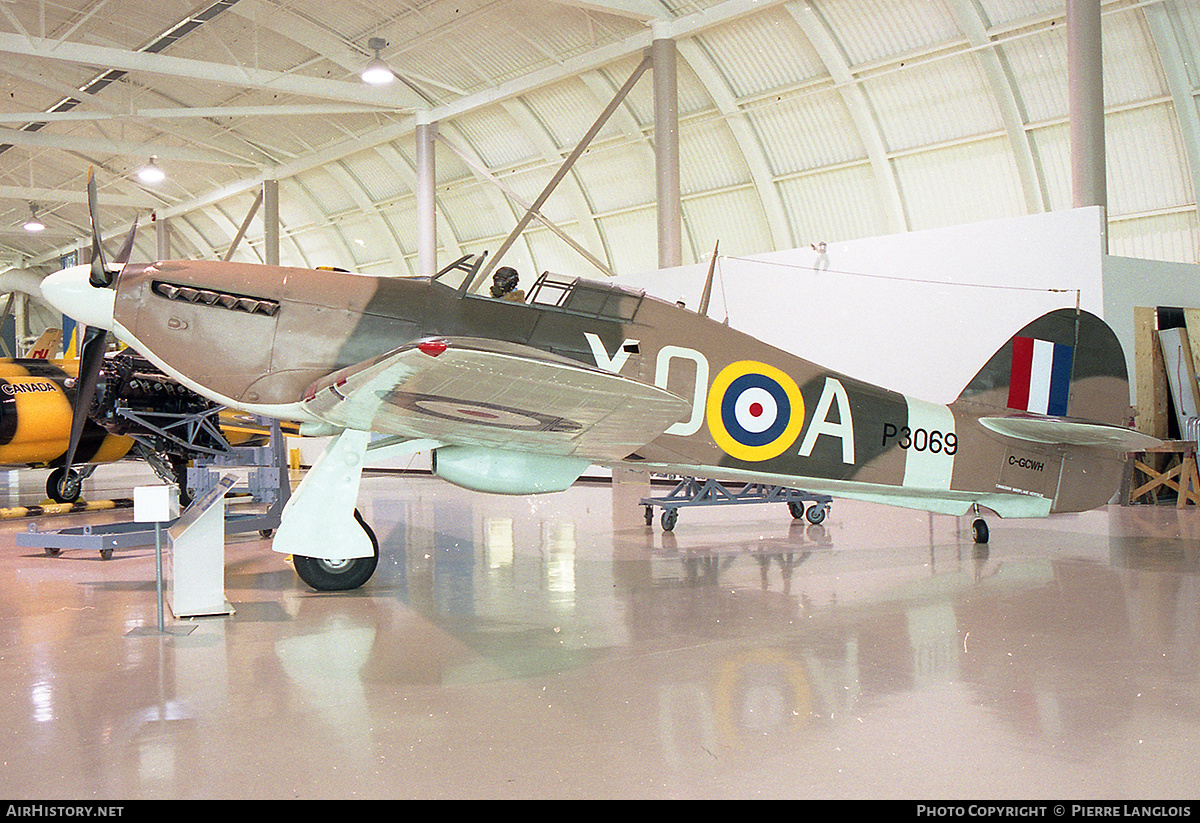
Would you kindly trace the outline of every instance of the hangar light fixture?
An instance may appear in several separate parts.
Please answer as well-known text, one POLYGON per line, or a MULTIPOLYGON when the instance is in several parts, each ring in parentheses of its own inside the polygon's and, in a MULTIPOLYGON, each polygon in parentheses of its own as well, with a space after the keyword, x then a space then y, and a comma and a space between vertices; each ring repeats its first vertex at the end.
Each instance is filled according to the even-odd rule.
POLYGON ((37 218, 37 207, 35 203, 30 203, 31 218, 24 224, 23 228, 27 231, 32 232, 39 232, 45 229, 45 225, 37 218))
POLYGON ((150 184, 156 184, 162 182, 165 178, 165 172, 156 164, 156 157, 152 156, 147 164, 140 169, 138 173, 138 177, 142 182, 150 184))
POLYGON ((372 37, 368 41, 368 46, 374 53, 374 57, 369 60, 361 71, 360 76, 363 81, 371 85, 384 85, 393 81, 395 76, 391 69, 381 57, 380 52, 387 44, 383 38, 372 37))

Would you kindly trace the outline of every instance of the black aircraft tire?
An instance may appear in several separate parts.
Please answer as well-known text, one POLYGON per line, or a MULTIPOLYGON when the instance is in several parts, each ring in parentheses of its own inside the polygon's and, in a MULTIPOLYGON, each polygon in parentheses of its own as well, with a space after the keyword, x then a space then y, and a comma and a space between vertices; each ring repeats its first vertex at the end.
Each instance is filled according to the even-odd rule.
POLYGON ((813 505, 807 509, 805 516, 810 524, 817 525, 824 521, 828 512, 828 507, 820 505, 813 505))
POLYGON ((989 530, 986 522, 982 519, 976 519, 972 525, 972 533, 973 539, 976 544, 987 544, 989 537, 989 530))
POLYGON ((374 553, 373 557, 344 560, 332 560, 293 555, 293 566, 298 576, 309 586, 318 591, 348 591, 361 587, 371 578, 377 566, 379 554, 378 542, 372 530, 363 519, 356 509, 354 515, 356 520, 370 539, 374 553))
POLYGON ((60 467, 53 470, 48 477, 46 488, 47 495, 57 503, 75 503, 81 495, 83 478, 79 472, 65 467, 60 467))
POLYGON ((192 491, 188 486, 188 461, 180 457, 172 457, 169 462, 179 490, 179 503, 184 507, 188 506, 192 501, 192 491))

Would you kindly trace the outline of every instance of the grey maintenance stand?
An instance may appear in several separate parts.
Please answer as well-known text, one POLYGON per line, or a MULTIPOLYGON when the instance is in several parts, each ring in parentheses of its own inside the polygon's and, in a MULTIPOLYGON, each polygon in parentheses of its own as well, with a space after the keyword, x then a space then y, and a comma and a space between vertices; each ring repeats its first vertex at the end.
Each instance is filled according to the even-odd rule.
POLYGON ((832 496, 811 493, 781 486, 758 483, 747 483, 736 491, 717 481, 687 477, 680 480, 666 496, 643 498, 640 502, 645 508, 646 525, 651 525, 653 521, 653 510, 656 505, 662 508, 661 523, 663 530, 672 531, 678 518, 678 509, 687 507, 740 505, 770 503, 786 503, 794 519, 804 518, 810 523, 815 525, 824 521, 832 501, 832 496))
MULTIPOLYGON (((245 492, 255 507, 266 507, 260 512, 226 514, 224 531, 229 534, 257 531, 267 537, 279 524, 283 509, 290 495, 290 481, 285 457, 286 449, 279 422, 273 421, 270 444, 263 447, 237 447, 209 458, 196 460, 194 467, 188 469, 188 484, 195 498, 200 498, 222 482, 222 469, 250 468, 245 485, 234 485, 228 493, 245 492)), ((16 545, 43 549, 48 556, 58 556, 64 550, 98 551, 102 559, 110 559, 116 550, 141 548, 155 544, 157 530, 146 523, 132 522, 86 526, 42 532, 34 521, 27 531, 16 534, 16 545)))

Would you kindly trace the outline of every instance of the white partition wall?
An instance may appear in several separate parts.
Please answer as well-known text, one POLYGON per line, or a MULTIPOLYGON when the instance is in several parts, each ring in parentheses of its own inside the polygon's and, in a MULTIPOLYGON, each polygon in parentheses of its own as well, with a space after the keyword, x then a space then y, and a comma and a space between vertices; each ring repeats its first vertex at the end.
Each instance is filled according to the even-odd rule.
MULTIPOLYGON (((987 358, 1025 323, 1054 308, 1079 306, 1102 316, 1105 312, 1102 260, 1102 215, 1099 208, 1086 208, 955 227, 876 237, 743 258, 720 257, 708 314, 804 358, 889 388, 943 403, 954 399, 987 358)), ((618 278, 623 284, 643 289, 655 296, 698 306, 708 265, 695 266, 618 278)))

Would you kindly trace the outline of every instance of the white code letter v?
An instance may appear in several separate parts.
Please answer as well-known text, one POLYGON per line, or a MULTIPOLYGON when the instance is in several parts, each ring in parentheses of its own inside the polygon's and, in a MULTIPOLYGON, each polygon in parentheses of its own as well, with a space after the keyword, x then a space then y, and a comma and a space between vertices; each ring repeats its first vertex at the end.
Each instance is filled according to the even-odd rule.
POLYGON ((630 352, 628 347, 637 345, 639 341, 627 339, 618 348, 616 353, 610 358, 600 338, 595 333, 585 333, 585 337, 588 341, 598 368, 618 374, 628 359, 630 352))

